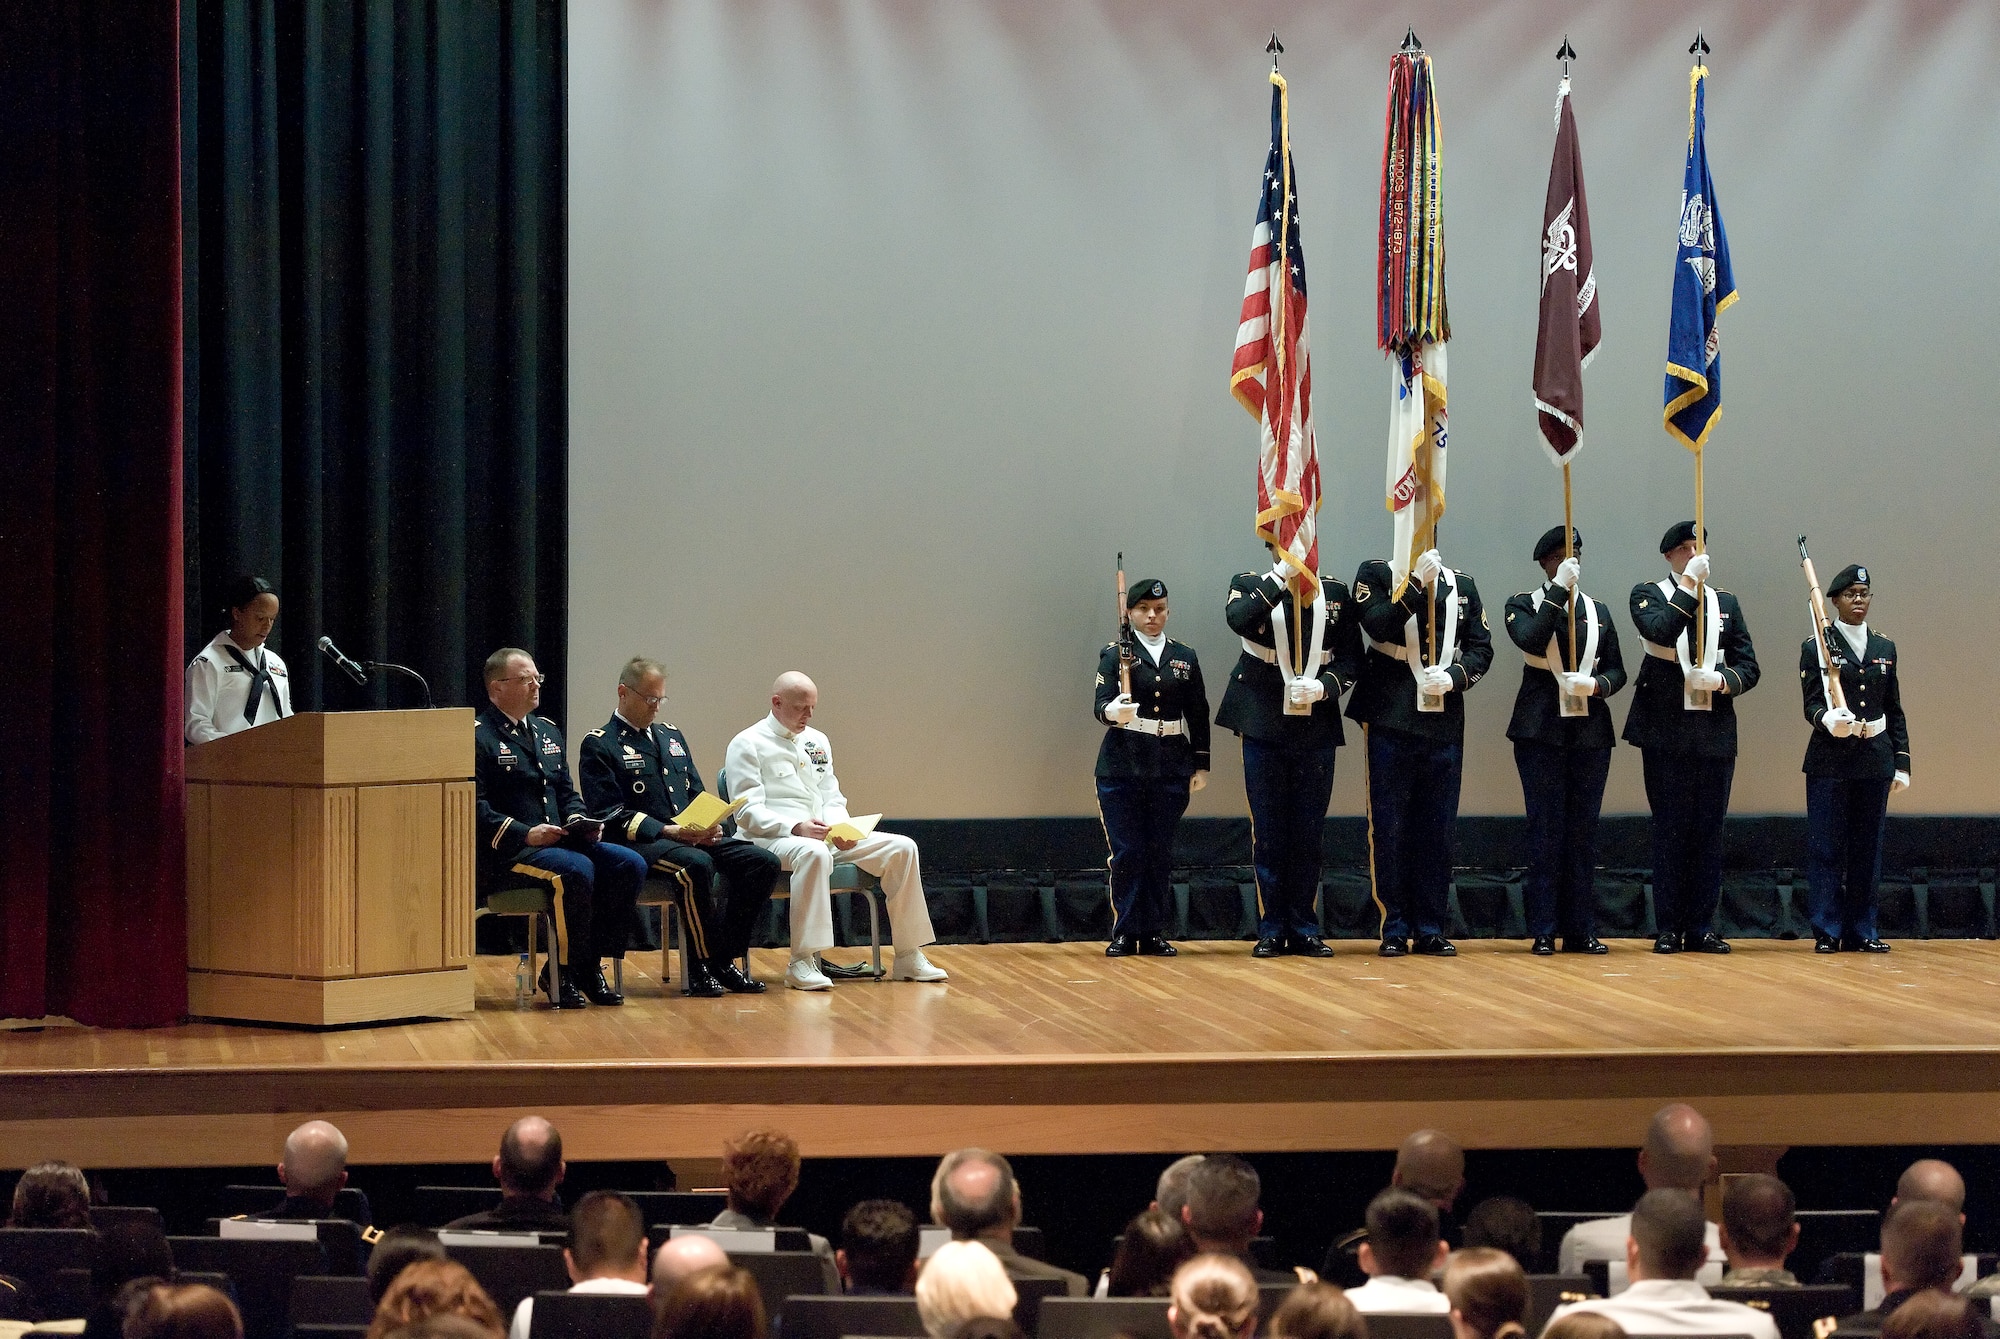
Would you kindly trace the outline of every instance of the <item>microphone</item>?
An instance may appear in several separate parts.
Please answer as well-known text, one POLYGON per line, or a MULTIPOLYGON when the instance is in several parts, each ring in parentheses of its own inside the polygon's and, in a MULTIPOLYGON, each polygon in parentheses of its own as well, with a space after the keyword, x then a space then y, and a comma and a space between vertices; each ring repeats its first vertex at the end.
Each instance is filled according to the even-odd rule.
POLYGON ((368 680, 368 672, 363 666, 347 657, 335 646, 330 637, 323 636, 318 639, 317 646, 320 652, 332 660, 340 670, 358 684, 365 685, 368 680))

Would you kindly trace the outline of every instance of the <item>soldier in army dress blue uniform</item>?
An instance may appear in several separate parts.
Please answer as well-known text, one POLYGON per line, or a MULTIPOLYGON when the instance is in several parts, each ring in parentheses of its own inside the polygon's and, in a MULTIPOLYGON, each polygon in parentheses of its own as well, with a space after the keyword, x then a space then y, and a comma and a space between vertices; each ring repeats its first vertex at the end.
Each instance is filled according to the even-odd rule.
POLYGON ((605 726, 587 733, 580 750, 580 774, 585 801, 597 812, 620 811, 611 823, 611 836, 638 851, 650 869, 672 879, 682 917, 683 995, 718 998, 726 993, 761 993, 765 988, 737 966, 780 871, 778 857, 735 835, 731 821, 706 829, 684 828, 673 821, 705 788, 683 732, 656 719, 665 693, 665 673, 659 662, 640 657, 629 662, 620 675, 617 710, 605 726))
POLYGON ((1173 956, 1176 951, 1165 935, 1170 913, 1173 838, 1192 792, 1205 786, 1210 766, 1209 706, 1198 660, 1192 648, 1165 637, 1169 594, 1163 582, 1150 579, 1133 584, 1126 595, 1132 646, 1113 642, 1101 652, 1095 681, 1094 714, 1108 728, 1100 746, 1095 775, 1100 813, 1110 849, 1110 890, 1115 918, 1106 956, 1173 956), (1130 695, 1120 691, 1122 665, 1130 677, 1130 695))

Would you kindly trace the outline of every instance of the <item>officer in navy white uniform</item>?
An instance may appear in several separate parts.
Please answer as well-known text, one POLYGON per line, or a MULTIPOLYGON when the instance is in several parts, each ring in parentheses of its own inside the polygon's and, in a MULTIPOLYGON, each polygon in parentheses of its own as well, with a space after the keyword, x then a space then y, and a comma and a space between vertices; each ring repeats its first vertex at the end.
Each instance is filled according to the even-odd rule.
POLYGON ((226 605, 231 627, 220 633, 191 661, 187 669, 184 738, 188 744, 204 743, 293 714, 287 668, 282 658, 265 644, 279 612, 279 601, 270 583, 262 577, 243 577, 231 587, 226 605))
POLYGON ((1827 637, 1831 666, 1821 660, 1819 639, 1807 638, 1802 647, 1800 668, 1805 715, 1813 729, 1803 764, 1807 788, 1809 911, 1817 953, 1890 951, 1875 933, 1880 850, 1889 795, 1910 786, 1910 744, 1900 696, 1896 644, 1872 630, 1867 621, 1872 592, 1868 568, 1852 564, 1835 575, 1825 591, 1838 617, 1827 637), (1846 707, 1830 707, 1827 689, 1828 670, 1838 673, 1846 707))
POLYGON ((1657 952, 1729 953, 1730 946, 1712 929, 1720 894, 1723 833, 1737 752, 1735 700, 1755 687, 1760 674, 1750 633, 1735 595, 1707 583, 1709 555, 1697 551, 1694 522, 1685 520, 1666 530, 1659 547, 1671 573, 1658 581, 1638 583, 1630 594, 1630 614, 1647 651, 1621 737, 1641 749, 1645 785, 1650 807, 1657 952), (1696 637, 1697 587, 1704 589, 1701 636, 1696 637))
POLYGON ((1446 566, 1435 549, 1419 555, 1398 593, 1390 563, 1379 559, 1362 563, 1354 582, 1354 596, 1369 647, 1363 669, 1346 714, 1363 725, 1366 737, 1371 879, 1381 918, 1380 956, 1455 956, 1456 950, 1443 933, 1450 885, 1454 828, 1463 772, 1464 693, 1480 681, 1492 662, 1491 630, 1472 576, 1446 566))
POLYGON ((1605 603, 1580 593, 1581 532, 1572 532, 1574 557, 1565 557, 1564 528, 1556 525, 1539 539, 1532 554, 1548 578, 1539 588, 1512 596, 1505 607, 1505 629, 1527 660, 1507 733, 1513 744, 1526 810, 1528 858, 1523 883, 1524 909, 1534 955, 1553 955, 1559 928, 1564 937, 1563 952, 1603 955, 1608 949, 1594 936, 1596 835, 1615 734, 1606 700, 1624 687, 1627 680, 1614 624, 1605 603), (1576 601, 1575 656, 1572 661, 1569 617, 1572 601, 1576 601))
POLYGON ((651 870, 670 879, 683 924, 683 995, 718 998, 726 993, 762 993, 765 988, 736 965, 747 949, 757 919, 769 898, 780 867, 776 856, 736 836, 733 820, 707 828, 686 828, 673 821, 706 788, 682 730, 657 718, 665 693, 665 669, 656 661, 639 656, 625 666, 617 690, 618 708, 606 726, 587 732, 580 749, 579 776, 584 802, 592 814, 616 814, 609 825, 610 836, 641 853, 651 870))
POLYGON ((856 842, 832 835, 831 828, 852 818, 833 765, 828 736, 809 725, 819 700, 815 683, 803 673, 787 670, 773 685, 770 714, 732 739, 724 758, 728 798, 747 801, 738 815, 739 830, 778 858, 791 877, 791 959, 784 982, 796 990, 827 990, 833 984, 817 963, 819 952, 833 946, 830 879, 834 863, 851 863, 880 878, 895 950, 892 980, 945 982, 948 973, 930 963, 921 949, 936 939, 924 895, 917 846, 909 837, 876 830, 856 842))
POLYGON ((1127 589, 1131 646, 1114 641, 1101 651, 1095 680, 1094 713, 1108 728, 1100 745, 1095 778, 1100 814, 1110 851, 1109 879, 1114 921, 1106 956, 1174 956, 1175 950, 1165 935, 1172 904, 1171 876, 1174 835, 1193 791, 1205 787, 1210 766, 1209 708, 1198 659, 1192 648, 1166 637, 1169 592, 1163 582, 1148 578, 1127 589), (1121 664, 1129 653, 1130 694, 1121 693, 1121 664))
POLYGON ((1360 669, 1360 635, 1346 585, 1322 574, 1318 599, 1305 606, 1287 592, 1291 569, 1267 542, 1275 565, 1267 572, 1243 572, 1232 578, 1224 618, 1243 648, 1216 713, 1215 723, 1240 735, 1246 795, 1250 811, 1259 923, 1254 958, 1284 956, 1331 957, 1318 913, 1324 827, 1335 771, 1336 751, 1344 742, 1339 698, 1353 686, 1360 669))

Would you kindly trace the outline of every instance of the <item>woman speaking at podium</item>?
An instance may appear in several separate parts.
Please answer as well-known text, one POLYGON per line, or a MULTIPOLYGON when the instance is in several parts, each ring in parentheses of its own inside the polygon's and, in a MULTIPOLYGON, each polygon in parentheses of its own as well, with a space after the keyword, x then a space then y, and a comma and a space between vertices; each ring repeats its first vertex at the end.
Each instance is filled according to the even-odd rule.
POLYGON ((187 669, 185 739, 188 744, 204 743, 293 714, 289 698, 288 671, 282 659, 265 645, 279 611, 279 601, 271 584, 262 577, 246 576, 231 585, 228 600, 229 629, 220 633, 194 658, 187 669))

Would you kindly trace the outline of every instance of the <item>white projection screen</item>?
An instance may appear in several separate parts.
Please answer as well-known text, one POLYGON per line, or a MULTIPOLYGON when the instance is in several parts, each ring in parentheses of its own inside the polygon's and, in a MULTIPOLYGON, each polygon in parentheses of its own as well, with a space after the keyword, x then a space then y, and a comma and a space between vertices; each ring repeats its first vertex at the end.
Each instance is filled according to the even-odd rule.
MULTIPOLYGON (((1113 554, 1172 588, 1172 634, 1198 650, 1215 702, 1238 649, 1221 616, 1229 574, 1263 562, 1252 532, 1256 427, 1226 388, 1269 117, 1267 35, 1283 35, 1310 291, 1325 570, 1346 577, 1389 542, 1382 499, 1389 378, 1373 329, 1377 186, 1388 59, 1412 23, 1435 59, 1444 135, 1452 463, 1443 552, 1476 578, 1494 616, 1496 669, 1470 696, 1462 813, 1521 812, 1506 726, 1522 660, 1500 629, 1500 604, 1539 576, 1529 549, 1561 515, 1560 477, 1537 444, 1529 387, 1559 42, 1569 35, 1604 317, 1575 477, 1586 586, 1615 608, 1629 666, 1642 654, 1624 611, 1632 584, 1662 574, 1657 536, 1692 511, 1692 457, 1660 429, 1662 374, 1694 30, 1713 44, 1708 147, 1742 298, 1722 319, 1726 409, 1709 454, 1707 507, 1717 582, 1740 595, 1766 674, 1742 705, 1736 813, 1802 810, 1799 648, 1808 620, 1794 537, 1807 532, 1822 574, 1861 560, 1876 574, 1874 627, 1899 641, 1917 781, 1892 812, 2000 810, 1995 693, 2000 624, 1991 614, 2000 248, 2000 5, 1972 3, 1330 2, 1179 0, 572 0, 569 9, 569 290, 571 445, 570 740, 605 720, 624 659, 648 653, 670 668, 668 709, 710 774, 784 668, 809 671, 855 807, 910 818, 1092 814, 1091 673, 1114 624, 1113 554)), ((1194 815, 1244 814, 1237 741, 1223 733, 1194 815)), ((1644 811, 1638 753, 1615 753, 1606 812, 1644 811)), ((1349 731, 1332 812, 1362 811, 1360 734, 1349 731)))

